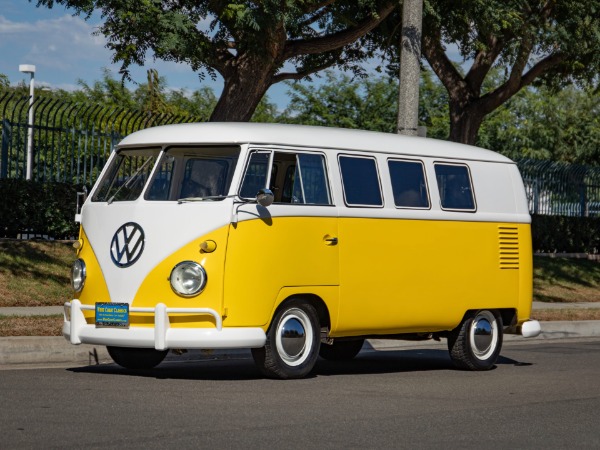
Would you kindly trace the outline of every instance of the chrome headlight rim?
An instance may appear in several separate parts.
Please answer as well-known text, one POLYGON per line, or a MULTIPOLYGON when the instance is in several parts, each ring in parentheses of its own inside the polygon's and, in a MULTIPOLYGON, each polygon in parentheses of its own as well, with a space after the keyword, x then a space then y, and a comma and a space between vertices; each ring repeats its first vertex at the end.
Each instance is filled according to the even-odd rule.
POLYGON ((78 293, 82 291, 84 287, 87 275, 85 262, 81 259, 78 259, 73 262, 71 269, 71 285, 75 293, 78 293))
POLYGON ((195 261, 189 260, 178 263, 172 270, 169 279, 172 290, 178 295, 187 298, 195 297, 196 296, 203 292, 207 283, 207 275, 203 266, 195 261), (185 283, 191 283, 191 288, 186 288, 185 283))

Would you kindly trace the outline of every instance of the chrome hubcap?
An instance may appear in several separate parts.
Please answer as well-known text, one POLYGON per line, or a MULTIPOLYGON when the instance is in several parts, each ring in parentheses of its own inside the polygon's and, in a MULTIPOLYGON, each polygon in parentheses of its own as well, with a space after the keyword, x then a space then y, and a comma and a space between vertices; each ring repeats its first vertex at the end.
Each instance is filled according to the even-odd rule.
POLYGON ((492 313, 488 311, 481 311, 473 320, 471 326, 470 338, 471 348, 475 357, 482 360, 486 359, 492 355, 497 347, 498 339, 497 321, 492 313))
POLYGON ((283 361, 290 366, 297 366, 301 364, 308 358, 314 339, 313 333, 311 331, 311 323, 309 318, 303 310, 298 308, 290 308, 284 315, 279 322, 275 335, 277 352, 283 361))
POLYGON ((306 340, 306 334, 301 322, 295 318, 291 318, 283 323, 281 330, 281 335, 282 349, 288 356, 293 357, 298 356, 304 347, 306 340))

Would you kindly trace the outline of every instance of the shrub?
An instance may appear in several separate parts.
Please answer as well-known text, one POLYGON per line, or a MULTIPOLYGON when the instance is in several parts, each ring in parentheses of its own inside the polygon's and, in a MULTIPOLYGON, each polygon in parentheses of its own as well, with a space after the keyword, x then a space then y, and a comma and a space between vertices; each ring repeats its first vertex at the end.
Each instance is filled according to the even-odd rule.
POLYGON ((550 252, 587 253, 598 253, 600 250, 600 218, 556 216, 538 215, 532 215, 532 227, 533 251, 550 252))
POLYGON ((13 179, 1 179, 0 184, 0 237, 16 238, 19 234, 23 234, 60 239, 72 238, 78 235, 78 225, 74 221, 76 205, 76 194, 81 187, 65 183, 46 183, 13 179))

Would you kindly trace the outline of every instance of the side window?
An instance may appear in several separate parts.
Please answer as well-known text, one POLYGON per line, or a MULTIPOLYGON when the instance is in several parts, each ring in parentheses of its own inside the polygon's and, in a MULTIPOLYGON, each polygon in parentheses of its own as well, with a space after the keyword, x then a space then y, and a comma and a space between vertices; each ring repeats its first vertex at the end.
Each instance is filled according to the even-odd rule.
POLYGON ((247 168, 244 177, 240 191, 240 197, 245 198, 254 198, 260 189, 266 188, 270 156, 271 152, 256 152, 251 154, 247 168))
POLYGON ((259 189, 266 187, 269 182, 269 189, 273 190, 275 203, 307 204, 320 205, 331 205, 331 199, 324 156, 319 154, 305 153, 277 152, 273 153, 273 159, 269 181, 267 177, 269 172, 270 152, 256 152, 251 155, 239 195, 244 198, 254 198, 259 189))
POLYGON ((441 201, 441 205, 443 209, 470 211, 476 211, 475 202, 469 169, 466 165, 444 164, 436 163, 435 166, 436 177, 441 201))
POLYGON ((388 164, 393 191, 395 205, 398 207, 417 208, 429 208, 429 201, 426 181, 423 164, 419 161, 395 160, 389 160, 388 164))
MULTIPOLYGON (((285 203, 326 205, 331 205, 331 200, 324 159, 323 155, 316 154, 300 153, 295 156, 294 164, 288 165, 284 175, 282 196, 279 201, 285 203)), ((278 161, 278 154, 275 154, 275 160, 278 161)))
POLYGON ((363 157, 340 156, 339 161, 346 204, 352 206, 383 206, 382 197, 377 168, 375 159, 363 157))

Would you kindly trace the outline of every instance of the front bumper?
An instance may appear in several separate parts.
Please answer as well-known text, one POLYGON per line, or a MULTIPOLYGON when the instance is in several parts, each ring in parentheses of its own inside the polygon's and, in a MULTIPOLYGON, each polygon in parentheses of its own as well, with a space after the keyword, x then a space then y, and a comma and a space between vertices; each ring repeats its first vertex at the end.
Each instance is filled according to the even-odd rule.
POLYGON ((82 310, 95 310, 94 305, 83 305, 79 300, 75 299, 65 304, 63 331, 64 337, 75 345, 83 343, 99 345, 144 348, 154 348, 158 350, 175 349, 217 349, 240 348, 256 348, 264 346, 266 341, 266 336, 262 328, 245 327, 241 328, 223 328, 221 316, 214 310, 207 308, 169 308, 160 302, 153 308, 130 307, 130 312, 137 313, 149 313, 154 314, 154 327, 131 327, 127 329, 103 328, 98 328, 94 325, 87 324, 82 310), (204 314, 214 316, 216 323, 216 328, 170 328, 169 316, 174 314, 204 314))

